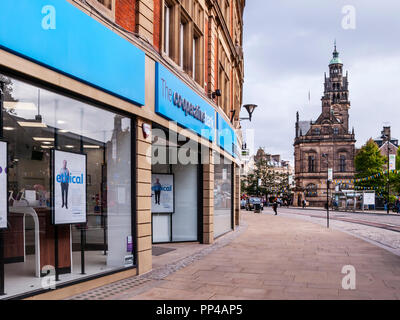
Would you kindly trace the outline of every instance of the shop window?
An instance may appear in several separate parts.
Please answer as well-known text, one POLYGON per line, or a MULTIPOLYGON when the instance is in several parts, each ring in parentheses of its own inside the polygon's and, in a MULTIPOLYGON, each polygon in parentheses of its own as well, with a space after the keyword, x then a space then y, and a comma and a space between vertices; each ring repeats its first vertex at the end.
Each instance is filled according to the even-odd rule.
POLYGON ((9 78, 7 87, 9 91, 5 96, 3 116, 3 125, 9 129, 4 131, 4 138, 8 143, 9 202, 10 210, 8 217, 9 227, 4 233, 5 249, 5 275, 6 291, 8 295, 21 294, 42 288, 40 275, 44 266, 54 266, 54 227, 52 223, 52 199, 54 195, 51 186, 52 177, 51 162, 51 149, 63 151, 68 155, 79 153, 87 156, 86 172, 80 172, 81 168, 72 162, 65 161, 64 173, 68 171, 68 175, 86 176, 86 194, 78 193, 71 180, 63 186, 62 197, 65 203, 62 207, 55 198, 54 205, 65 209, 72 208, 82 196, 87 198, 87 223, 58 226, 59 244, 59 268, 61 282, 78 280, 84 277, 81 273, 81 248, 85 251, 86 277, 131 266, 133 261, 131 189, 132 183, 131 144, 132 126, 130 118, 35 86, 16 79, 9 78))
POLYGON ((233 184, 232 175, 232 168, 231 164, 224 164, 225 159, 216 154, 213 159, 220 158, 219 164, 214 164, 214 237, 220 236, 232 230, 233 228, 232 222, 233 218, 232 203, 232 182, 233 184))
POLYGON ((199 171, 197 145, 193 148, 187 144, 187 141, 181 141, 183 138, 175 133, 169 132, 169 137, 164 129, 158 128, 153 128, 152 134, 153 138, 152 145, 152 203, 151 207, 152 213, 152 229, 153 243, 192 241, 198 241, 199 236, 198 231, 198 221, 199 217, 198 202, 198 169, 199 171), (178 140, 178 145, 172 141, 176 139, 178 140))

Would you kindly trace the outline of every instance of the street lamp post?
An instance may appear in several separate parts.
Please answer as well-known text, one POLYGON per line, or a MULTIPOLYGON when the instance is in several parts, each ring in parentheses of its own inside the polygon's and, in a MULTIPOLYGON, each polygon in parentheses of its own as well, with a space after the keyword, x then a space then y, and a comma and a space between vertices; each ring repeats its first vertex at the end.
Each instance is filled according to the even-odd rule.
POLYGON ((329 168, 328 154, 324 154, 326 153, 322 154, 322 157, 325 158, 327 166, 327 189, 326 191, 327 195, 326 200, 327 218, 327 228, 329 228, 329 195, 330 183, 331 177, 329 176, 333 174, 329 168))
POLYGON ((387 205, 387 214, 389 214, 390 193, 390 135, 383 134, 381 139, 385 139, 387 143, 387 158, 388 156, 387 165, 387 205))
POLYGON ((389 156, 390 158, 389 140, 388 139, 387 150, 388 159, 387 178, 387 193, 388 191, 387 200, 387 214, 389 214, 390 195, 390 161, 389 156))
POLYGON ((247 104, 243 106, 247 111, 249 115, 249 117, 247 118, 240 118, 240 120, 249 120, 251 122, 253 111, 254 113, 255 108, 257 108, 257 105, 253 104, 247 104))

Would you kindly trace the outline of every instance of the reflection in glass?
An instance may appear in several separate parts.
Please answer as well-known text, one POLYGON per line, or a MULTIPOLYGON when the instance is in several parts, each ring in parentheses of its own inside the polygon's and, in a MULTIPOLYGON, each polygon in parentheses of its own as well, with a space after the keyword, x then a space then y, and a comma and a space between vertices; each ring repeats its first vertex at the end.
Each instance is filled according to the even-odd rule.
POLYGON ((222 157, 218 164, 214 164, 214 236, 217 237, 232 230, 232 170, 231 165, 225 164, 222 157))
POLYGON ((126 259, 131 253, 126 241, 131 231, 131 119, 20 81, 0 75, 0 81, 5 83, 4 107, 2 112, 4 137, 9 143, 8 155, 9 172, 9 183, 8 187, 10 204, 9 229, 5 232, 6 252, 6 290, 8 294, 21 293, 35 289, 40 289, 41 283, 37 277, 35 259, 39 259, 41 269, 45 264, 54 265, 54 232, 51 223, 50 164, 50 149, 55 148, 60 150, 87 154, 87 198, 88 218, 87 225, 82 226, 60 227, 60 267, 62 275, 61 280, 69 281, 80 277, 81 227, 86 230, 85 249, 86 271, 87 275, 124 267, 126 259), (35 238, 39 224, 39 245, 35 238), (19 281, 20 285, 16 286, 12 279, 19 281))

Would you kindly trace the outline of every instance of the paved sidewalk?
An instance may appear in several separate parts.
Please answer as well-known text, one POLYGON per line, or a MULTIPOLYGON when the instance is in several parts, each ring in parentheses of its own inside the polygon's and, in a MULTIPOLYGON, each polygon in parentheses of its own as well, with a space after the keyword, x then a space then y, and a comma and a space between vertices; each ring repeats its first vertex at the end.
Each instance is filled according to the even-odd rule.
POLYGON ((244 300, 255 299, 400 299, 400 257, 362 240, 336 230, 327 229, 314 223, 286 217, 243 212, 242 217, 248 227, 228 244, 217 249, 202 258, 162 279, 142 286, 141 290, 125 291, 120 295, 109 297, 113 299, 146 299, 157 300, 172 299, 176 300, 197 299, 201 300, 212 299, 240 299, 244 300), (353 265, 356 270, 356 290, 342 290, 342 267, 346 265, 353 265))
POLYGON ((327 229, 311 223, 275 216, 244 213, 244 218, 249 225, 246 231, 229 245, 214 252, 197 262, 162 280, 158 286, 131 299, 400 299, 400 258, 380 248, 341 232, 327 229), (356 290, 348 291, 342 289, 341 283, 344 276, 341 272, 343 265, 353 265, 356 269, 356 290))

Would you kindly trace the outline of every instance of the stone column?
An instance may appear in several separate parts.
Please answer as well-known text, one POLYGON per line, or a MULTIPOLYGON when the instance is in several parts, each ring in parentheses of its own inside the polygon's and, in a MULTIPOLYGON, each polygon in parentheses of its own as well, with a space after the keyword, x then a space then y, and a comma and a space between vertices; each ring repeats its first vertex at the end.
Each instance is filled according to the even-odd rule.
POLYGON ((136 30, 139 35, 146 38, 153 44, 153 37, 154 27, 153 23, 154 19, 154 0, 137 0, 135 8, 136 8, 136 16, 135 20, 136 24, 136 30))
POLYGON ((241 194, 240 187, 240 169, 241 168, 236 165, 234 165, 234 172, 232 173, 234 185, 233 187, 234 193, 233 195, 234 199, 234 204, 233 208, 234 216, 234 227, 239 226, 240 222, 240 192, 241 194))
MULTIPOLYGON (((143 132, 143 125, 145 122, 141 119, 137 119, 137 126, 136 139, 137 153, 136 158, 137 160, 136 169, 137 215, 137 240, 138 262, 138 274, 142 274, 152 269, 152 246, 151 201, 151 134, 146 138, 143 132)), ((147 123, 151 127, 151 123, 147 123)))
POLYGON ((208 153, 209 160, 208 163, 203 165, 203 244, 209 244, 213 243, 214 239, 214 227, 213 223, 214 213, 214 167, 212 154, 212 150, 209 148, 208 153))

